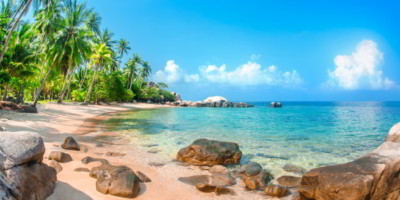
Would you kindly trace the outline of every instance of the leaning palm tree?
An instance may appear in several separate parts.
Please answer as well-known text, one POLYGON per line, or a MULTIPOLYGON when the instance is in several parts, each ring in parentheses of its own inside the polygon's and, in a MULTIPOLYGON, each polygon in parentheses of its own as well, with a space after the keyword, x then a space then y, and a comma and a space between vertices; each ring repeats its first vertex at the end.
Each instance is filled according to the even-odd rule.
MULTIPOLYGON (((40 7, 40 5, 44 5, 44 7, 46 7, 51 4, 53 0, 22 0, 17 2, 19 3, 15 3, 17 1, 13 1, 9 0, 10 4, 14 2, 16 8, 15 12, 11 14, 12 16, 11 21, 10 19, 8 30, 8 34, 4 42, 4 48, 1 50, 0 55, 0 63, 1 63, 4 57, 5 52, 8 50, 9 41, 12 37, 13 32, 19 24, 23 16, 25 16, 28 12, 31 5, 34 4, 36 9, 40 7)), ((12 4, 11 7, 13 6, 12 4)))
POLYGON ((137 73, 137 65, 142 63, 142 60, 138 54, 133 54, 133 56, 132 58, 128 60, 127 67, 129 67, 130 74, 129 76, 128 85, 128 89, 131 90, 133 81, 133 79, 137 73))
POLYGON ((68 71, 66 75, 62 90, 57 103, 62 103, 66 91, 72 79, 72 75, 74 71, 76 66, 78 66, 88 57, 91 52, 90 44, 89 41, 93 35, 92 31, 87 29, 84 25, 88 18, 91 13, 91 10, 87 9, 85 3, 79 3, 75 0, 67 4, 65 12, 65 17, 59 25, 63 27, 56 35, 54 44, 52 50, 55 56, 60 59, 68 57, 68 71))
POLYGON ((91 98, 92 90, 96 81, 97 71, 98 71, 104 70, 102 69, 112 63, 112 53, 104 43, 94 45, 93 53, 91 57, 91 64, 93 67, 93 73, 92 80, 91 84, 88 89, 88 93, 85 99, 84 104, 85 105, 87 105, 91 98))
POLYGON ((151 73, 152 71, 152 69, 148 62, 144 61, 142 64, 142 67, 140 71, 140 74, 143 79, 143 80, 147 80, 147 79, 151 73))

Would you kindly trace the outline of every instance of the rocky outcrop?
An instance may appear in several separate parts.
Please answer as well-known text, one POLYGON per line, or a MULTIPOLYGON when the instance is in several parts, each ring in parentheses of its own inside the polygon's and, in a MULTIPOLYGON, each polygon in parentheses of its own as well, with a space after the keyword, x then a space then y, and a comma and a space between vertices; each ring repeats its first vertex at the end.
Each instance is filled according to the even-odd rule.
POLYGON ((248 103, 238 102, 239 103, 228 102, 228 100, 223 97, 217 96, 213 97, 209 97, 207 98, 203 101, 199 101, 195 102, 189 101, 177 100, 174 102, 167 103, 168 105, 186 107, 232 107, 243 108, 252 107, 254 106, 248 103))
POLYGON ((36 113, 38 112, 36 107, 30 106, 32 105, 17 104, 13 102, 7 101, 0 101, 0 110, 11 110, 19 112, 28 113, 36 113))
POLYGON ((73 137, 70 136, 66 138, 64 142, 61 146, 63 149, 69 150, 73 150, 80 151, 80 147, 78 143, 77 143, 73 137))
POLYGON ((239 148, 238 144, 231 142, 223 142, 214 140, 202 139, 198 139, 191 144, 187 147, 180 149, 177 155, 177 160, 190 164, 195 165, 206 165, 210 166, 217 165, 236 164, 240 163, 242 153, 239 148))
POLYGON ((139 183, 139 179, 133 171, 133 170, 128 167, 124 166, 114 166, 105 161, 101 159, 97 159, 89 157, 87 157, 82 160, 82 163, 84 159, 88 163, 96 161, 102 162, 100 166, 92 168, 89 173, 90 177, 97 178, 96 185, 96 190, 104 194, 109 194, 115 196, 123 197, 128 198, 134 198, 139 194, 140 190, 139 183))
POLYGON ((279 102, 271 102, 269 105, 269 107, 276 108, 282 108, 283 107, 283 103, 279 102))
POLYGON ((387 141, 370 153, 354 161, 343 164, 324 167, 313 169, 308 172, 302 177, 301 184, 298 189, 301 199, 330 200, 330 199, 347 200, 362 200, 366 199, 373 200, 397 200, 400 195, 400 144, 398 140, 400 134, 399 123, 391 129, 387 141))
POLYGON ((246 186, 247 189, 252 190, 257 190, 266 186, 274 179, 273 175, 269 172, 261 167, 258 163, 252 162, 250 162, 245 168, 243 174, 243 181, 246 186))
POLYGON ((30 200, 38 200, 45 199, 53 193, 55 187, 56 177, 56 170, 42 163, 43 157, 45 150, 44 144, 42 139, 38 134, 30 132, 2 132, 0 139, 0 173, 3 178, 0 182, 0 188, 4 187, 8 188, 6 192, 0 192, 0 197, 2 195, 7 197, 10 193, 12 198, 4 198, 7 199, 30 200))

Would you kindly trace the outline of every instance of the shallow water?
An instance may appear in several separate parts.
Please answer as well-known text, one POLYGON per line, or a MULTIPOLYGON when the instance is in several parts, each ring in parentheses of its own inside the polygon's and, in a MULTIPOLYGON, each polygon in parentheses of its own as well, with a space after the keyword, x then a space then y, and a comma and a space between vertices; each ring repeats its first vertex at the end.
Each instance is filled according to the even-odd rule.
POLYGON ((384 140, 391 126, 400 121, 400 102, 284 102, 284 108, 275 109, 266 107, 267 103, 253 103, 257 106, 253 108, 171 108, 137 111, 119 114, 114 118, 107 120, 106 123, 111 124, 114 130, 122 132, 132 138, 135 145, 158 144, 149 149, 161 150, 160 156, 167 156, 173 159, 179 149, 188 145, 196 139, 204 138, 235 142, 239 144, 243 154, 241 163, 246 164, 249 160, 258 162, 271 171, 275 175, 291 174, 282 170, 282 166, 286 164, 294 164, 308 169, 333 164, 348 162, 378 147, 384 140))

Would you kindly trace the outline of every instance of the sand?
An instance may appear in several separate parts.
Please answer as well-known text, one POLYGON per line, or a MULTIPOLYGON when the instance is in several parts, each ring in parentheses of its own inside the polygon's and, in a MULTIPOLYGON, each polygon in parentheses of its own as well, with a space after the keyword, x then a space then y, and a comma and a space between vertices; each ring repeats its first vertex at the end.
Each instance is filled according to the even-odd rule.
MULTIPOLYGON (((56 188, 53 194, 47 199, 52 200, 84 200, 88 199, 99 200, 118 200, 122 198, 102 194, 96 191, 96 179, 89 177, 88 172, 75 172, 74 169, 81 167, 90 169, 101 163, 82 164, 80 160, 87 156, 107 159, 112 165, 126 165, 135 171, 141 171, 153 180, 149 183, 140 183, 141 193, 134 199, 145 200, 164 200, 231 199, 274 199, 267 197, 260 192, 254 192, 246 191, 243 183, 238 178, 236 186, 231 187, 237 195, 216 196, 214 193, 208 194, 200 192, 193 186, 178 181, 178 177, 185 177, 195 175, 210 175, 210 173, 194 166, 183 166, 169 158, 148 152, 149 147, 134 144, 128 137, 116 132, 109 132, 100 122, 119 112, 142 109, 161 109, 168 106, 148 104, 91 105, 87 106, 71 103, 59 104, 51 103, 38 106, 39 114, 32 114, 9 112, 0 112, 0 126, 6 127, 8 131, 32 131, 41 134, 45 142, 46 150, 44 163, 49 163, 47 156, 52 151, 62 151, 72 155, 73 161, 66 163, 60 163, 63 169, 57 176, 56 188), (59 148, 66 136, 73 136, 81 145, 81 151, 69 151, 59 148), (117 152, 126 154, 125 156, 113 157, 106 157, 106 152, 117 152), (160 163, 165 165, 160 167, 150 166, 149 163, 160 163)), ((290 196, 284 199, 291 199, 290 196)))

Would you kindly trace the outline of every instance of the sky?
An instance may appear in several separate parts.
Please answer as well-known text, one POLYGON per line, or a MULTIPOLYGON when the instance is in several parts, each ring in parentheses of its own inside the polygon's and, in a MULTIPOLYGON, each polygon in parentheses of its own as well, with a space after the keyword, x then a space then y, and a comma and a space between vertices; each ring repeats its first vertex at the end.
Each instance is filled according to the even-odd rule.
POLYGON ((168 83, 170 90, 180 93, 184 100, 202 100, 209 96, 223 96, 232 101, 400 101, 400 27, 397 23, 400 19, 400 1, 330 1, 326 0, 306 1, 262 1, 182 0, 167 1, 163 0, 120 0, 116 1, 102 0, 86 0, 88 6, 94 8, 102 17, 102 28, 107 28, 115 33, 115 39, 125 38, 129 41, 132 51, 122 60, 126 61, 133 53, 137 53, 152 66, 153 72, 149 80, 168 83))

